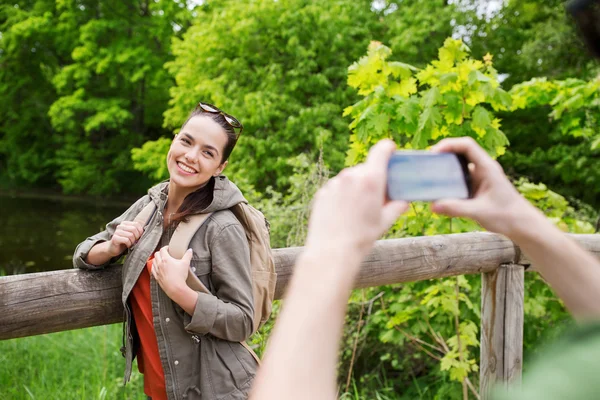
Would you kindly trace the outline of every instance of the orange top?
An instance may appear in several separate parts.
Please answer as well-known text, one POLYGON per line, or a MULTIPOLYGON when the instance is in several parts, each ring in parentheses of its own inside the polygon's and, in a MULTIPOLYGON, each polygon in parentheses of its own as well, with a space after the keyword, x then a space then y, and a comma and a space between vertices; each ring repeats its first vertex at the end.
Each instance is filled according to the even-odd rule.
POLYGON ((137 355, 139 371, 144 375, 144 392, 154 400, 167 400, 164 373, 160 358, 156 336, 153 324, 153 319, 150 286, 150 273, 153 261, 153 256, 151 256, 146 263, 146 268, 144 268, 132 290, 131 304, 137 330, 140 340, 140 346, 137 355))

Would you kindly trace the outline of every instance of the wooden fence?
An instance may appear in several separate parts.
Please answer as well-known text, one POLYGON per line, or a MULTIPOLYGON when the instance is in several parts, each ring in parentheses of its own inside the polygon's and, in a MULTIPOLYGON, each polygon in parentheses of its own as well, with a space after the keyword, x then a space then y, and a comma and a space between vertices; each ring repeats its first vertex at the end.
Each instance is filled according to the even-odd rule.
MULTIPOLYGON (((534 267, 515 244, 503 236, 490 233, 465 233, 378 241, 374 249, 363 263, 354 287, 360 288, 468 274, 482 273, 481 347, 480 362, 480 394, 483 399, 489 398, 489 391, 493 384, 517 384, 521 381, 523 336, 524 271, 536 271, 534 267)), ((0 277, 0 340, 121 322, 123 317, 121 298, 121 270, 118 265, 99 271, 65 270, 50 272, 0 277)), ((274 249, 275 260, 278 276, 276 298, 281 298, 291 277, 295 261, 302 247, 274 249)), ((572 235, 582 246, 600 257, 600 235, 572 235)))

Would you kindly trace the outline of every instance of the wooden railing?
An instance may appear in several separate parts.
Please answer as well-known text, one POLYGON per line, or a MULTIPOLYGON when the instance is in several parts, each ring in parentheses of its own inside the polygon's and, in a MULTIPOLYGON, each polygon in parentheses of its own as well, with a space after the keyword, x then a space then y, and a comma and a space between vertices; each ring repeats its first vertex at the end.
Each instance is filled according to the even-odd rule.
MULTIPOLYGON (((536 271, 534 267, 515 244, 503 236, 490 233, 466 233, 379 241, 362 265, 354 287, 362 288, 466 274, 482 273, 481 345, 480 366, 480 394, 483 399, 489 398, 489 389, 495 384, 516 384, 520 383, 522 366, 524 271, 536 271)), ((121 266, 113 266, 99 271, 65 270, 50 272, 0 277, 0 340, 121 322, 123 317, 121 297, 121 266)), ((273 250, 278 276, 276 298, 281 298, 291 277, 295 260, 303 248, 298 247, 273 250)), ((600 257, 600 235, 572 235, 582 246, 600 257)))

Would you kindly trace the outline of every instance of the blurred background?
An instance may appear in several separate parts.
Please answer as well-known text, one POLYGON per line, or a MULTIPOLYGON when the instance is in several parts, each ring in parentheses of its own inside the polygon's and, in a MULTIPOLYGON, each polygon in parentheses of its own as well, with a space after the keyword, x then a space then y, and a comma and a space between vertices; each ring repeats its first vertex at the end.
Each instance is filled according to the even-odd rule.
MULTIPOLYGON (((8 275, 70 268, 74 247, 118 215, 155 183, 168 177, 164 161, 170 140, 199 100, 215 104, 241 120, 245 128, 225 172, 271 221, 273 248, 303 245, 311 195, 333 174, 362 160, 370 144, 389 136, 402 148, 424 149, 446 136, 472 136, 501 163, 523 195, 543 210, 563 231, 597 233, 600 202, 600 69, 588 54, 560 0, 396 0, 230 0, 182 1, 146 0, 2 0, 0 12, 0 275, 8 275)), ((465 381, 478 388, 480 278, 475 275, 424 282, 358 290, 351 297, 339 372, 341 399, 460 399, 465 381)), ((120 324, 0 342, 0 399, 143 399, 139 374, 123 389, 120 324)), ((568 314, 536 273, 526 276, 525 323, 525 364, 541 345, 571 323, 568 314)), ((415 203, 390 231, 386 237, 431 235, 482 230, 473 222, 432 215, 426 204, 415 203)), ((271 328, 270 323, 252 340, 261 350, 271 328)))

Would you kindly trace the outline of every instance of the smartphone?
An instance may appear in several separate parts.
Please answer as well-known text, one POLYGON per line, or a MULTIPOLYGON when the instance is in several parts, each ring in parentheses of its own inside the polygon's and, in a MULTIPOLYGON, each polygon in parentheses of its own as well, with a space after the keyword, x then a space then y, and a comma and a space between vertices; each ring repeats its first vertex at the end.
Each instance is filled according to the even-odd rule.
POLYGON ((471 180, 468 168, 468 162, 464 156, 452 153, 434 153, 427 151, 397 151, 391 157, 388 164, 388 171, 387 187, 388 197, 392 200, 419 201, 431 201, 448 198, 465 199, 471 197, 471 180))

